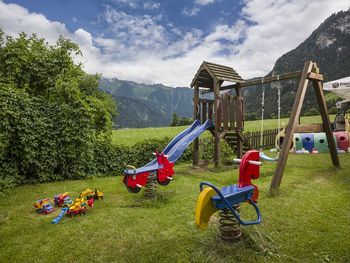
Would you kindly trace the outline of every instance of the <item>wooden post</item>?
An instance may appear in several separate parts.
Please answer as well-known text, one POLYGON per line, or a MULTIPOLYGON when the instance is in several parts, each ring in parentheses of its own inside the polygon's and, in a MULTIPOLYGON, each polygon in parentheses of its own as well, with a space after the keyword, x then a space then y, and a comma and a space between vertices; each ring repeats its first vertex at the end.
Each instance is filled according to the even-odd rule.
POLYGON ((220 155, 220 128, 221 124, 220 107, 221 107, 219 99, 220 95, 220 86, 219 82, 214 80, 214 111, 215 116, 214 133, 214 163, 215 167, 218 167, 220 163, 221 156, 220 155))
MULTIPOLYGON (((242 95, 242 89, 241 91, 239 84, 237 88, 235 88, 236 92, 236 132, 238 133, 242 133, 243 131, 243 114, 242 95)), ((240 141, 239 136, 237 136, 237 148, 236 146, 237 152, 237 158, 241 158, 243 154, 243 144, 241 140, 240 141)))
POLYGON ((213 120, 213 103, 214 102, 210 101, 208 103, 208 119, 213 120))
MULTIPOLYGON (((200 118, 199 113, 200 115, 199 108, 199 87, 197 82, 196 81, 194 88, 194 96, 193 100, 194 106, 193 117, 194 121, 200 118)), ((198 166, 199 162, 199 140, 197 137, 193 142, 193 166, 198 166)))
POLYGON ((234 96, 230 96, 230 110, 229 114, 230 126, 230 130, 235 130, 235 113, 236 109, 235 104, 235 98, 234 96))
POLYGON ((333 138, 333 134, 331 128, 328 112, 325 100, 323 93, 322 82, 318 80, 313 80, 313 85, 315 90, 316 96, 319 106, 319 108, 322 119, 324 130, 326 134, 330 153, 333 165, 334 166, 340 168, 340 164, 339 160, 335 143, 333 138))
POLYGON ((202 113, 201 115, 202 119, 202 123, 204 123, 207 119, 207 101, 202 101, 202 109, 201 107, 202 113))
POLYGON ((229 114, 229 94, 225 93, 223 96, 222 101, 222 106, 223 124, 223 129, 224 131, 228 131, 228 126, 229 122, 228 118, 229 114))
POLYGON ((283 173, 286 165, 290 147, 292 143, 293 135, 299 118, 305 95, 309 81, 307 78, 308 74, 311 70, 313 65, 311 61, 305 63, 304 67, 295 97, 290 118, 289 119, 288 125, 286 129, 286 135, 283 141, 277 164, 274 175, 271 182, 270 189, 270 194, 275 194, 278 192, 280 184, 282 180, 283 173))

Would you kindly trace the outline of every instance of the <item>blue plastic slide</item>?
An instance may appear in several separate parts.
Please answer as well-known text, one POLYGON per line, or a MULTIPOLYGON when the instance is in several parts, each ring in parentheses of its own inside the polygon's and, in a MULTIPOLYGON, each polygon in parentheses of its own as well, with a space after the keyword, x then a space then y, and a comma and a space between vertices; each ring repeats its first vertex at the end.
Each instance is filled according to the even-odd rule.
MULTIPOLYGON (((213 127, 213 124, 211 120, 207 120, 202 126, 199 120, 195 120, 191 126, 182 132, 173 139, 165 148, 162 152, 166 155, 168 155, 168 160, 174 163, 178 160, 190 143, 200 136, 206 129, 213 127)), ((160 168, 156 158, 147 164, 137 169, 128 169, 123 172, 126 174, 132 175, 144 172, 155 171, 160 168)))

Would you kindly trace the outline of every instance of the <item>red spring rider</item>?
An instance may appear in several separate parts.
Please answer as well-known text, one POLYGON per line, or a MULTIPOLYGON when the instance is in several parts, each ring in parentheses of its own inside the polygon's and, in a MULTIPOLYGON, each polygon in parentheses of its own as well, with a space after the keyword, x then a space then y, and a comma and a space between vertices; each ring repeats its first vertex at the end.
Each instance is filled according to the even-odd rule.
POLYGON ((134 166, 128 165, 127 166, 128 169, 124 170, 124 177, 123 181, 129 191, 133 193, 138 193, 144 185, 145 186, 149 177, 151 173, 156 173, 158 183, 163 186, 168 185, 171 180, 174 173, 173 168, 174 164, 168 160, 168 156, 163 153, 159 153, 155 151, 154 155, 156 155, 156 159, 145 166, 137 169, 134 166))

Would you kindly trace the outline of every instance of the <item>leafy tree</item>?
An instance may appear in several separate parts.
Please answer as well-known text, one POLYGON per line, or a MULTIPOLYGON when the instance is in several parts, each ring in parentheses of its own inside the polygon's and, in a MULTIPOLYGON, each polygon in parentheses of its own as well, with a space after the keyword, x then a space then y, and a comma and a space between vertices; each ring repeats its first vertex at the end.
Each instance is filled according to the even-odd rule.
POLYGON ((82 65, 74 63, 74 58, 81 55, 79 47, 69 40, 62 37, 58 39, 55 45, 50 45, 35 35, 28 37, 25 33, 21 33, 18 38, 7 37, 0 28, 0 190, 18 183, 47 181, 80 178, 95 174, 100 172, 97 162, 101 162, 101 156, 96 156, 101 145, 109 145, 112 123, 112 115, 116 115, 116 108, 114 100, 108 95, 98 90, 98 75, 88 75, 82 69, 82 65))
POLYGON ((179 120, 179 119, 176 113, 174 112, 172 117, 172 121, 170 125, 171 127, 178 126, 179 120))
POLYGON ((178 125, 179 126, 183 126, 192 124, 193 121, 192 118, 183 117, 179 120, 178 125))

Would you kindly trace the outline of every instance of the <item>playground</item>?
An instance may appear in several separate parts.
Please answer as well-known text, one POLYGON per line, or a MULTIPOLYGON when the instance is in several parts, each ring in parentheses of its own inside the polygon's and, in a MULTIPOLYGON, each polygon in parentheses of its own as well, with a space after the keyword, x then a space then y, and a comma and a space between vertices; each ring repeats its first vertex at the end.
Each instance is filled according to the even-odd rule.
MULTIPOLYGON (((301 261, 350 261, 347 251, 350 242, 347 238, 349 208, 348 204, 350 159, 349 150, 349 124, 346 114, 335 116, 340 121, 331 125, 322 88, 322 77, 316 63, 307 61, 303 70, 259 79, 243 80, 232 68, 203 61, 191 84, 194 89, 194 122, 191 126, 164 131, 165 135, 173 136, 165 148, 147 152, 145 159, 150 161, 135 167, 131 161, 125 164, 124 176, 99 178, 93 177, 79 181, 69 181, 46 184, 19 186, 11 194, 0 200, 0 212, 1 258, 8 262, 20 262, 31 258, 33 262, 62 260, 67 262, 74 261, 89 261, 154 262, 155 257, 159 261, 237 262, 267 261, 276 262, 301 261), (295 100, 286 127, 281 127, 279 99, 278 100, 278 120, 264 120, 263 109, 260 122, 245 122, 242 92, 243 87, 274 82, 291 78, 300 78, 295 100), (321 116, 314 118, 299 118, 307 87, 309 82, 313 84, 321 116), (200 160, 199 138, 213 136, 212 161, 203 166, 200 160), (222 165, 222 141, 231 148, 231 158, 234 164, 222 165), (192 147, 192 164, 180 160, 188 147, 192 147), (56 206, 63 206, 61 211, 54 209, 47 197, 54 193, 65 193, 54 196, 56 206), (208 93, 213 93, 214 100, 200 98, 200 86, 208 93), (90 188, 92 184, 95 189, 103 189, 103 193, 89 189, 82 192, 82 188, 90 188), (235 81, 234 85, 222 86, 224 80, 235 81), (274 127, 277 121, 278 128, 273 132, 264 129, 274 127), (220 92, 235 89, 235 95, 220 92), (80 196, 73 202, 68 196, 68 190, 71 196, 80 196), (37 213, 29 208, 33 200, 37 213), (94 207, 94 200, 103 198, 98 205, 94 207), (66 214, 75 218, 61 220, 66 214), (270 157, 272 153, 268 148, 275 148, 274 157, 270 157), (254 132, 260 124, 262 130, 254 132)), ((126 141, 136 142, 141 133, 128 130, 126 141)), ((261 98, 264 110, 264 87, 261 98)), ((152 140, 152 136, 141 136, 148 139, 152 140)), ((156 133, 151 129, 148 134, 156 133)))
MULTIPOLYGON (((340 155, 342 169, 331 168, 328 154, 316 155, 290 155, 286 169, 282 193, 276 197, 269 197, 269 187, 275 164, 264 164, 261 168, 261 175, 255 182, 260 188, 259 208, 262 212, 263 220, 260 225, 243 227, 244 242, 233 244, 226 244, 218 238, 218 215, 213 217, 207 231, 199 230, 195 224, 194 211, 201 181, 209 181, 220 187, 237 182, 238 170, 228 166, 216 171, 213 167, 193 169, 190 164, 176 164, 176 179, 166 187, 159 186, 157 200, 147 201, 139 194, 130 194, 125 188, 120 177, 93 178, 88 180, 70 181, 17 187, 11 194, 0 200, 0 256, 3 262, 23 262, 30 258, 32 262, 52 262, 58 259, 63 262, 109 261, 126 262, 154 262, 155 257, 160 262, 185 262, 189 261, 204 262, 250 262, 254 261, 259 262, 324 262, 346 262, 350 260, 348 250, 350 246, 348 217, 350 212, 348 203, 350 179, 348 173, 350 166, 350 154, 340 155), (78 195, 81 190, 93 185, 104 191, 105 199, 85 215, 65 219, 57 225, 51 224, 51 220, 57 215, 59 211, 46 215, 37 215, 32 209, 32 200, 36 200, 39 192, 43 197, 69 188, 72 195, 78 195)), ((254 217, 247 205, 242 205, 245 219, 254 217)))

